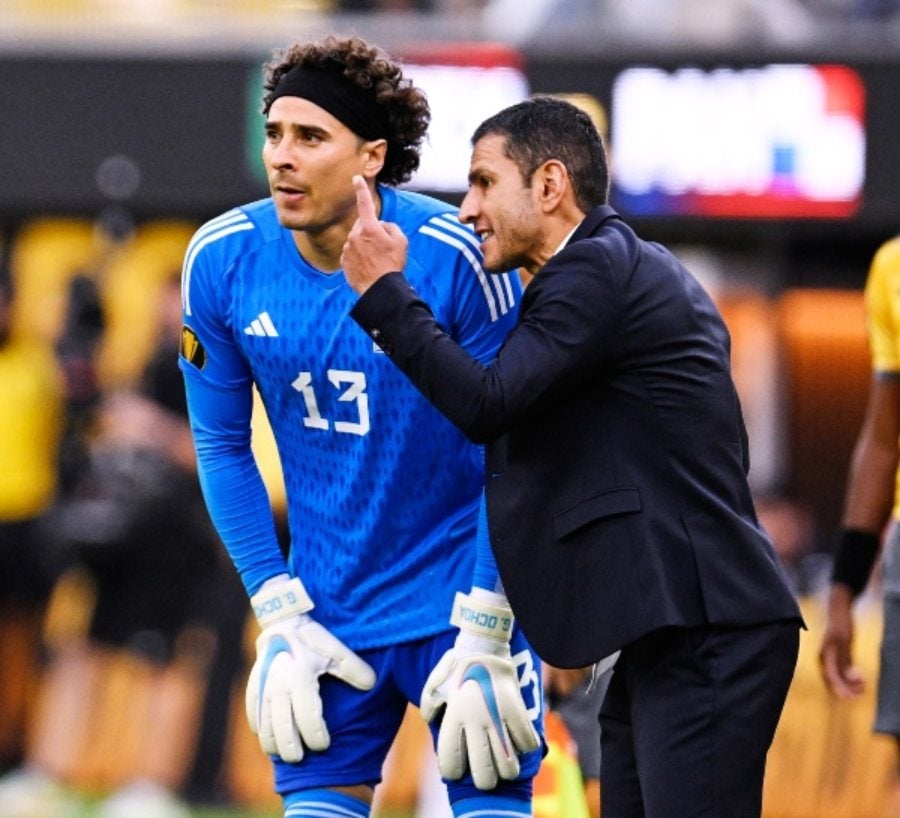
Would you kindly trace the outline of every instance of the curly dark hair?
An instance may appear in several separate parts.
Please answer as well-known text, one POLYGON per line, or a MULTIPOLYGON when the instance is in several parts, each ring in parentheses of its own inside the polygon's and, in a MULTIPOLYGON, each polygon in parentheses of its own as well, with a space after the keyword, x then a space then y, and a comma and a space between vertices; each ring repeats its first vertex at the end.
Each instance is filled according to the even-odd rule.
POLYGON ((319 41, 299 42, 285 48, 274 51, 272 57, 264 66, 264 82, 263 113, 267 113, 272 101, 272 92, 283 75, 297 65, 313 68, 331 67, 338 64, 343 66, 343 76, 358 87, 366 89, 375 88, 376 103, 386 109, 388 129, 385 163, 377 178, 379 182, 395 186, 409 180, 419 165, 421 146, 430 122, 431 114, 426 95, 408 79, 403 77, 401 65, 387 53, 357 37, 339 37, 332 35, 319 41))

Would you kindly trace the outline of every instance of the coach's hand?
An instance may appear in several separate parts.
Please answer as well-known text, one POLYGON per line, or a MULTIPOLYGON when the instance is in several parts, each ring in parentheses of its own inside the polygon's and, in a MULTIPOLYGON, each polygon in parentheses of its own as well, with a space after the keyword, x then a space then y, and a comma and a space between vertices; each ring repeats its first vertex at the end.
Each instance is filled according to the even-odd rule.
POLYGON ((469 769, 476 787, 482 790, 494 789, 499 779, 514 780, 520 772, 519 754, 538 749, 540 741, 524 702, 516 666, 510 653, 509 640, 512 629, 512 615, 508 608, 485 604, 476 598, 458 594, 452 622, 461 628, 454 647, 445 653, 426 681, 420 704, 422 715, 428 722, 440 718, 437 751, 440 772, 447 779, 458 780, 469 769))
POLYGON ((246 710, 250 728, 258 737, 263 750, 288 762, 299 762, 303 757, 305 748, 317 751, 325 750, 330 745, 330 736, 323 717, 318 678, 324 674, 330 674, 361 690, 369 690, 376 681, 374 670, 307 613, 313 606, 300 580, 284 578, 268 582, 251 600, 256 616, 263 629, 256 641, 257 657, 250 674, 246 694, 246 710))
POLYGON ((348 284, 360 295, 386 273, 402 271, 405 265, 408 242, 406 237, 396 224, 379 221, 371 192, 366 181, 360 176, 353 176, 353 182, 356 194, 358 217, 343 247, 341 262, 348 284))

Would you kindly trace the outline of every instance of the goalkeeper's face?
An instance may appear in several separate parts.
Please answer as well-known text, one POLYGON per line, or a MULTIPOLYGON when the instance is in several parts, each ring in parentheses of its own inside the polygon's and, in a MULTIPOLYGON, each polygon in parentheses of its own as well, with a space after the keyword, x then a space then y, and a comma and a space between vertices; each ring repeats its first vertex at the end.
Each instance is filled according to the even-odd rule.
POLYGON ((285 96, 275 99, 269 110, 265 127, 265 140, 262 154, 272 195, 281 224, 291 230, 319 234, 325 231, 335 232, 342 243, 357 217, 356 195, 351 183, 354 174, 371 175, 372 168, 376 173, 382 163, 384 140, 364 141, 339 120, 314 103, 298 97, 285 96))
POLYGON ((506 154, 506 137, 489 133, 474 145, 470 166, 468 191, 460 207, 459 220, 472 225, 480 239, 485 269, 497 273, 520 267, 534 274, 546 260, 542 253, 544 227, 539 207, 540 195, 538 174, 533 175, 529 185, 524 182, 519 166, 506 154))

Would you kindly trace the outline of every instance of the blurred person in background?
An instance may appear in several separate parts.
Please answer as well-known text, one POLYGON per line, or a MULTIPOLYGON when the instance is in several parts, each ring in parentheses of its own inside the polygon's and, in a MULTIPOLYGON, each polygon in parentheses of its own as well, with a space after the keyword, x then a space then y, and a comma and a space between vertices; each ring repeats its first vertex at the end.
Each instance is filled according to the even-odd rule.
POLYGON ((601 734, 599 714, 613 671, 609 668, 594 679, 590 667, 571 669, 558 668, 543 663, 543 677, 549 710, 558 714, 575 745, 577 759, 582 778, 587 806, 591 818, 599 818, 601 797, 601 734))
POLYGON ((23 759, 25 727, 30 720, 43 660, 41 645, 42 624, 50 594, 60 569, 40 530, 40 520, 55 499, 57 491, 58 452, 63 420, 63 385, 52 350, 39 343, 11 335, 11 312, 14 294, 9 275, 5 269, 0 274, 0 382, 3 398, 0 402, 0 518, 0 672, 4 678, 0 687, 0 772, 15 766, 23 759))
POLYGON ((867 586, 876 566, 880 564, 883 593, 883 629, 874 731, 895 738, 900 762, 900 524, 900 480, 898 476, 900 436, 900 238, 893 238, 881 246, 873 258, 865 288, 866 321, 872 364, 871 385, 865 417, 853 452, 827 604, 826 621, 820 649, 820 666, 826 686, 840 698, 855 698, 863 693, 867 682, 853 660, 854 624, 853 604, 867 586))
POLYGON ((410 243, 410 277, 429 295, 455 339, 481 360, 489 360, 513 324, 520 287, 513 275, 485 278, 476 239, 448 204, 396 188, 414 173, 430 118, 427 100, 389 55, 357 38, 332 37, 279 50, 265 68, 265 165, 273 197, 230 210, 202 227, 188 247, 183 275, 184 319, 182 361, 205 501, 249 594, 261 629, 247 689, 247 720, 274 764, 276 790, 283 797, 286 816, 369 816, 375 786, 409 703, 420 704, 431 721, 454 815, 530 816, 532 780, 540 762, 541 696, 538 661, 513 623, 479 516, 483 491, 483 455, 429 405, 348 317, 354 297, 340 268, 341 249, 357 214, 352 176, 363 176, 384 218, 399 222, 410 243), (267 494, 250 446, 253 385, 262 397, 281 456, 291 545, 286 561, 278 542, 267 494))
POLYGON ((831 570, 831 556, 817 549, 817 535, 814 515, 804 503, 782 494, 767 494, 754 498, 760 523, 768 535, 785 570, 786 577, 796 596, 801 597, 817 596, 827 589, 831 570))
MULTIPOLYGON (((189 813, 176 796, 190 768, 200 721, 204 675, 214 647, 216 625, 207 616, 207 601, 228 574, 200 496, 182 381, 176 362, 181 314, 179 275, 160 290, 159 343, 136 389, 94 394, 83 376, 76 405, 81 418, 71 426, 83 432, 82 453, 70 456, 70 487, 48 514, 43 530, 67 563, 88 573, 94 597, 87 633, 73 633, 54 649, 42 686, 42 698, 23 767, 0 780, 0 814, 7 818, 33 818, 77 814, 79 800, 67 787, 76 784, 86 759, 106 742, 105 752, 120 752, 120 758, 106 758, 123 787, 96 808, 99 818, 185 818, 189 813), (126 684, 127 704, 115 704, 115 685, 126 684), (107 746, 110 733, 118 747, 107 746), (90 422, 83 415, 90 405, 90 422)), ((92 332, 79 335, 68 322, 69 338, 60 343, 71 372, 89 373, 87 361, 73 367, 76 347, 84 353, 97 345, 73 343, 73 339, 95 338, 92 332)), ((97 328, 96 312, 86 295, 75 311, 97 328)))

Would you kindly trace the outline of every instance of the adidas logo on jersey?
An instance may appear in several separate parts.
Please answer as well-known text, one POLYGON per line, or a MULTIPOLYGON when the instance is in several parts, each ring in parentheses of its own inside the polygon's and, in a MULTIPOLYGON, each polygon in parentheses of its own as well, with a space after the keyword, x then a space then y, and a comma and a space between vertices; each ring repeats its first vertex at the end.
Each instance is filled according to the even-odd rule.
POLYGON ((252 321, 248 326, 244 328, 244 333, 248 335, 260 337, 278 337, 279 334, 267 311, 262 313, 252 321))

